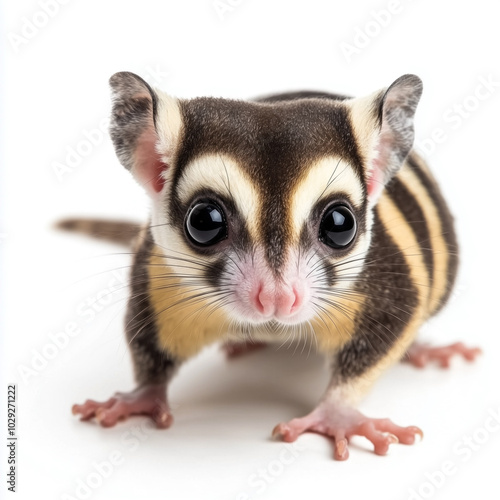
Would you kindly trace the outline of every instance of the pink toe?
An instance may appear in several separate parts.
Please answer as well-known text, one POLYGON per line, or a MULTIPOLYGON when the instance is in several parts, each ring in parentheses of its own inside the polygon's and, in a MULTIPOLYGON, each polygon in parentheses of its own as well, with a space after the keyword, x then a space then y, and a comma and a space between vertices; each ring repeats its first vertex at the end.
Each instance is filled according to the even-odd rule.
POLYGON ((292 442, 296 440, 298 436, 288 425, 284 423, 280 423, 273 429, 272 434, 273 438, 282 440, 286 442, 292 442))
POLYGON ((349 452, 347 439, 343 438, 345 439, 340 439, 335 441, 335 450, 334 457, 336 460, 343 461, 348 459, 349 457, 349 452))
POLYGON ((170 427, 172 425, 173 421, 173 417, 169 412, 165 411, 162 411, 158 412, 154 412, 152 416, 156 424, 159 429, 166 429, 170 427))

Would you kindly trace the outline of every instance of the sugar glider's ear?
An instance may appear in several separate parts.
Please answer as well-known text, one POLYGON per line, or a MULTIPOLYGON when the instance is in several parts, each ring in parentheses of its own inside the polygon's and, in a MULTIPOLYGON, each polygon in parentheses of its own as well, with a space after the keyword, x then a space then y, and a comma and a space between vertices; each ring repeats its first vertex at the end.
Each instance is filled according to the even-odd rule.
POLYGON ((367 191, 370 202, 375 203, 387 182, 398 172, 412 147, 414 139, 414 114, 423 90, 422 82, 417 76, 408 74, 400 77, 390 86, 367 97, 347 101, 350 111, 353 125, 364 161, 366 172, 367 191))
POLYGON ((113 75, 110 79, 113 100, 110 133, 118 158, 124 167, 131 171, 136 180, 145 187, 146 191, 153 197, 162 191, 165 181, 165 174, 170 165, 175 153, 179 139, 182 122, 178 101, 174 98, 158 90, 153 90, 141 77, 129 72, 121 72, 113 75))

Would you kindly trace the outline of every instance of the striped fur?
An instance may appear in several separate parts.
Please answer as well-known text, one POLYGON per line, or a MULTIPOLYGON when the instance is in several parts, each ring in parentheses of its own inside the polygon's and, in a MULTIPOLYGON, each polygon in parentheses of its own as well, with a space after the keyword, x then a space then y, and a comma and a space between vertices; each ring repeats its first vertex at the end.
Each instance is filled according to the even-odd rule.
MULTIPOLYGON (((334 380, 349 385, 352 400, 367 389, 381 370, 404 355, 422 323, 444 305, 452 289, 457 267, 457 250, 453 221, 437 185, 421 158, 410 150, 413 140, 412 116, 421 93, 420 80, 405 75, 388 89, 359 100, 319 93, 284 94, 250 102, 208 98, 179 100, 159 94, 127 75, 114 77, 115 114, 121 118, 111 125, 120 160, 146 188, 154 201, 150 234, 139 251, 132 283, 142 283, 142 289, 131 297, 130 308, 137 316, 146 302, 148 311, 128 329, 132 343, 149 335, 153 352, 160 351, 172 366, 198 352, 203 346, 221 339, 234 338, 282 342, 287 336, 304 335, 335 360, 334 380), (257 273, 268 287, 301 286, 309 302, 302 313, 289 321, 255 319, 233 300, 252 286, 246 272, 257 273), (185 235, 185 216, 197 200, 215 199, 228 220, 228 238, 213 247, 195 247, 185 235), (346 250, 332 251, 318 241, 318 224, 328 206, 337 201, 351 208, 357 219, 357 235, 346 250), (137 125, 123 124, 123 109, 137 125), (151 179, 152 172, 162 179, 151 179), (150 190, 151 181, 158 189, 150 190)), ((137 369, 143 384, 148 370, 137 369)))

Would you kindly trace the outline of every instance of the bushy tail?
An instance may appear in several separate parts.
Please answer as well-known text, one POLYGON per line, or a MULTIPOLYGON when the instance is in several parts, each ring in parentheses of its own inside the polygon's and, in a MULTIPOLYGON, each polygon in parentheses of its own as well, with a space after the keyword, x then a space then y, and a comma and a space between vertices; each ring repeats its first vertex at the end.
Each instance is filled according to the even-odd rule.
POLYGON ((88 235, 92 237, 123 245, 130 246, 134 240, 139 234, 141 230, 141 225, 134 222, 116 221, 93 219, 65 219, 58 222, 55 227, 61 230, 79 233, 88 235))

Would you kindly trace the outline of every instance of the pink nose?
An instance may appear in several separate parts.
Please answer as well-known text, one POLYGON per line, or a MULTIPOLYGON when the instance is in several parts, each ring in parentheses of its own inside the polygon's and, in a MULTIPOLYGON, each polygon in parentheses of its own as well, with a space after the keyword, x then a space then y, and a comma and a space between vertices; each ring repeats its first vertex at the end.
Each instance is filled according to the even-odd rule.
POLYGON ((299 310, 303 301, 303 295, 297 287, 283 286, 272 289, 261 285, 258 292, 255 296, 255 306, 259 312, 265 316, 288 317, 299 310))

